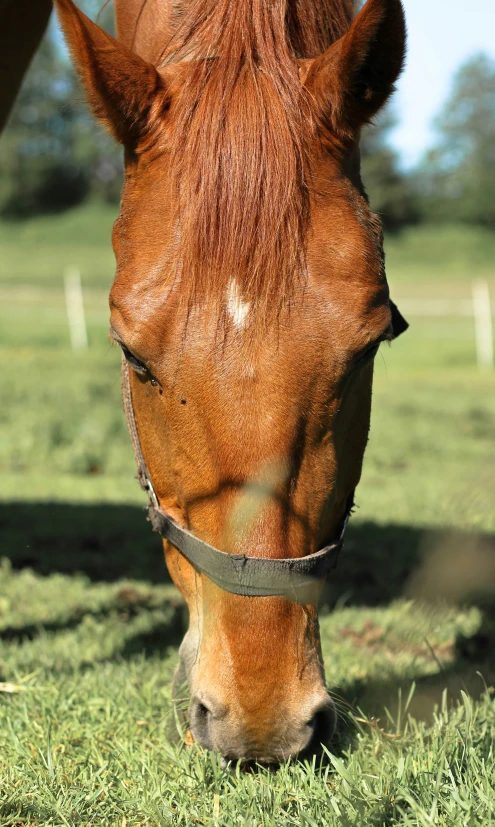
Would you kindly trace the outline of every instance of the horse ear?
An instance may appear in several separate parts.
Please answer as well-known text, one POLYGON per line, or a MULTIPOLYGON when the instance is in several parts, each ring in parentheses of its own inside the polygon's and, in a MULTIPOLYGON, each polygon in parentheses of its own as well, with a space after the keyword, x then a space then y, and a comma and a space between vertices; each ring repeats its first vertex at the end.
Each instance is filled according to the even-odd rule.
POLYGON ((396 304, 389 298, 389 302, 391 313, 391 321, 393 337, 394 339, 403 333, 409 328, 409 324, 403 316, 399 310, 396 304))
POLYGON ((142 59, 105 32, 76 7, 72 0, 54 0, 60 22, 77 70, 95 115, 105 123, 119 142, 130 146, 134 145, 159 117, 161 112, 167 106, 167 97, 163 82, 156 68, 142 59))
POLYGON ((371 120, 393 92, 395 83, 403 67, 406 47, 406 29, 403 9, 400 0, 368 0, 353 22, 348 32, 312 63, 306 78, 306 86, 316 101, 321 121, 341 140, 354 140, 360 127, 371 120))

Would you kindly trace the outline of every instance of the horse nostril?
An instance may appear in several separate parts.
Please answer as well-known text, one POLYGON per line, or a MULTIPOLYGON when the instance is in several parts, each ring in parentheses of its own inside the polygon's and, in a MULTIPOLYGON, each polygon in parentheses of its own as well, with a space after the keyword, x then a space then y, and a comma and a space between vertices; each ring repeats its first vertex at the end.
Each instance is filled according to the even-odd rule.
POLYGON ((189 710, 190 722, 190 726, 195 739, 199 743, 207 749, 212 749, 210 728, 211 720, 211 712, 206 704, 198 699, 192 699, 189 710))
POLYGON ((311 733, 308 743, 304 751, 312 754, 320 752, 322 744, 326 746, 331 739, 335 731, 336 723, 336 715, 333 703, 331 699, 319 708, 308 722, 307 727, 311 733))
POLYGON ((207 706, 200 702, 197 705, 197 716, 200 718, 206 718, 210 714, 208 709, 207 706))

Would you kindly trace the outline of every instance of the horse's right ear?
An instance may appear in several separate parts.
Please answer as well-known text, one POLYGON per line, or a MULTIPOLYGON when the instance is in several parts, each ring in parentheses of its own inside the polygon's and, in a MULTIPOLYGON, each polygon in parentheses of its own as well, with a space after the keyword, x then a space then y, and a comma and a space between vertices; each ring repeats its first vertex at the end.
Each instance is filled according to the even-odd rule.
POLYGON ((105 123, 118 141, 133 147, 158 118, 167 105, 167 95, 161 78, 155 67, 143 60, 104 31, 79 10, 71 0, 54 0, 60 22, 77 70, 95 115, 105 123))
POLYGON ((320 120, 340 141, 354 140, 360 127, 370 121, 387 100, 402 69, 405 56, 406 29, 403 9, 400 0, 368 0, 354 20, 348 32, 331 46, 309 66, 305 83, 317 105, 317 113, 320 120))

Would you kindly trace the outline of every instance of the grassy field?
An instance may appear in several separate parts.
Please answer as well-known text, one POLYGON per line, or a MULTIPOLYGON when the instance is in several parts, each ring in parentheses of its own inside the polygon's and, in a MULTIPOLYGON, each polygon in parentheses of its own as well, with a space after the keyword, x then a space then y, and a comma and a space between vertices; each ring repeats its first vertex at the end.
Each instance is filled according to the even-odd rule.
MULTIPOLYGON (((331 750, 317 766, 297 764, 249 775, 222 770, 217 759, 195 746, 173 745, 167 737, 171 715, 170 682, 185 621, 182 603, 167 577, 158 542, 146 523, 119 399, 119 354, 107 343, 107 298, 113 267, 109 239, 113 211, 97 206, 53 218, 0 226, 0 343, 2 362, 2 404, 0 408, 0 798, 0 825, 312 825, 409 825, 457 827, 495 824, 494 706, 495 662, 495 379, 477 368, 470 317, 412 317, 412 330, 377 357, 372 433, 343 561, 324 594, 322 637, 328 680, 338 699, 341 722, 331 750), (88 353, 71 353, 63 298, 63 271, 68 265, 81 268, 90 343, 88 353)), ((388 271, 395 301, 439 298, 468 301, 473 278, 487 278, 495 296, 495 237, 477 230, 418 228, 388 242, 388 271)))

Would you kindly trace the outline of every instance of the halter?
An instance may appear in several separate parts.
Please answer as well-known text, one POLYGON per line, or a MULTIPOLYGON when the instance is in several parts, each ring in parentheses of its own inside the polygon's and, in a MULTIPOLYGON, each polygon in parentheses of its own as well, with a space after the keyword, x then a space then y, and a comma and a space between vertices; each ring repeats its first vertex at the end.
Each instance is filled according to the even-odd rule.
POLYGON ((123 355, 122 360, 122 393, 124 410, 138 470, 137 479, 149 498, 148 517, 153 529, 180 551, 196 570, 204 574, 219 587, 230 593, 248 597, 281 596, 300 604, 312 603, 319 591, 318 582, 325 578, 336 566, 343 545, 344 535, 353 505, 353 494, 349 497, 346 513, 338 539, 321 550, 301 558, 275 559, 225 553, 204 542, 176 522, 160 505, 143 455, 136 422, 129 378, 129 367, 123 355))

